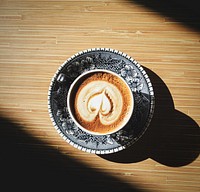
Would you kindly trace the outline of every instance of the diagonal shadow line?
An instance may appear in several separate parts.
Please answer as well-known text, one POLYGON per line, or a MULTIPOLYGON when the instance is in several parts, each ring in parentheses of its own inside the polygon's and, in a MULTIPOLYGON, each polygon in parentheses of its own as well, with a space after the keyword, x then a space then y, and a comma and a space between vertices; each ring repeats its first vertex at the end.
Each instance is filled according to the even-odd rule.
POLYGON ((166 1, 150 0, 128 0, 132 3, 138 3, 136 4, 142 5, 165 16, 173 19, 173 21, 179 22, 191 28, 198 31, 200 30, 200 19, 199 2, 198 0, 183 1, 181 0, 166 1))
POLYGON ((1 129, 0 127, 0 153, 1 151, 0 159, 1 187, 8 191, 15 190, 25 191, 30 190, 46 190, 44 191, 53 190, 60 191, 64 189, 67 191, 71 190, 76 191, 97 191, 102 192, 106 191, 125 192, 123 191, 132 192, 140 192, 144 191, 136 186, 130 185, 119 180, 109 175, 91 168, 66 155, 61 154, 59 151, 47 145, 40 140, 37 139, 24 132, 21 126, 10 121, 11 120, 0 116, 1 129))
POLYGON ((154 116, 150 125, 144 135, 134 144, 130 147, 122 151, 117 153, 104 155, 99 155, 103 158, 112 161, 120 163, 132 163, 142 161, 148 158, 154 159, 156 161, 164 165, 174 167, 178 167, 187 165, 194 161, 199 155, 200 151, 200 130, 199 126, 192 118, 185 114, 175 109, 172 97, 169 90, 166 85, 161 78, 148 68, 144 67, 152 82, 154 88, 155 98, 155 109, 154 116))

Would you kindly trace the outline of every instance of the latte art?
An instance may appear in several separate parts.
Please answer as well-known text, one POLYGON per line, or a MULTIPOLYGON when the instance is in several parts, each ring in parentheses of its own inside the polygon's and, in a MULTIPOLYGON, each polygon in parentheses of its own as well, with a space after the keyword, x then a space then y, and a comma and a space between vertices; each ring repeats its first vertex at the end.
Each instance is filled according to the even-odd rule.
POLYGON ((81 82, 75 93, 75 97, 71 105, 74 106, 74 116, 78 124, 90 132, 98 134, 105 134, 113 132, 124 125, 130 117, 132 113, 133 103, 132 93, 131 93, 130 89, 123 79, 117 76, 108 72, 93 72, 88 77, 81 82))
POLYGON ((106 93, 105 92, 104 90, 103 93, 100 93, 91 97, 88 103, 88 109, 91 113, 92 112, 96 111, 101 112, 101 113, 106 115, 107 114, 111 111, 111 107, 112 103, 110 102, 108 97, 106 93))
POLYGON ((77 109, 80 116, 83 120, 90 122, 94 121, 98 117, 100 122, 102 125, 110 125, 112 124, 119 119, 120 114, 122 113, 123 105, 123 99, 120 90, 114 85, 108 82, 104 81, 93 81, 84 86, 80 91, 77 97, 77 106, 79 106, 79 108, 77 109))

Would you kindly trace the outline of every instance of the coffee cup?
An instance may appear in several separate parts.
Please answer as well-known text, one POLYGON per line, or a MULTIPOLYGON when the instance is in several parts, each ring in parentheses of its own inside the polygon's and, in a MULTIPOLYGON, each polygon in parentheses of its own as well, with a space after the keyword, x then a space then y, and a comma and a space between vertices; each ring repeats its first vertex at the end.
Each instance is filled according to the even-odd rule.
POLYGON ((109 70, 101 69, 95 69, 83 73, 76 78, 71 85, 68 92, 67 99, 67 105, 69 113, 72 119, 77 126, 85 132, 90 134, 97 135, 106 135, 114 133, 118 131, 124 127, 129 121, 132 115, 134 107, 134 100, 132 92, 130 88, 124 79, 116 73, 109 70))

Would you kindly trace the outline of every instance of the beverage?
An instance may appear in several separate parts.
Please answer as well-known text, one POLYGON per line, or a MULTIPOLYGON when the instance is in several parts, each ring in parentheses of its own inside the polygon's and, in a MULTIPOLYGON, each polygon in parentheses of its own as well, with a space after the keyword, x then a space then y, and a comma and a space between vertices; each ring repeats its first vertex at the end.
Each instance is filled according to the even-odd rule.
POLYGON ((70 101, 69 103, 72 115, 74 119, 78 126, 84 129, 84 131, 88 132, 92 134, 100 134, 98 135, 109 134, 115 132, 124 127, 130 118, 132 114, 133 108, 133 97, 132 93, 130 89, 126 83, 121 77, 114 73, 109 71, 103 70, 96 70, 87 73, 76 80, 72 86, 74 87, 73 92, 73 96, 69 97, 70 101))

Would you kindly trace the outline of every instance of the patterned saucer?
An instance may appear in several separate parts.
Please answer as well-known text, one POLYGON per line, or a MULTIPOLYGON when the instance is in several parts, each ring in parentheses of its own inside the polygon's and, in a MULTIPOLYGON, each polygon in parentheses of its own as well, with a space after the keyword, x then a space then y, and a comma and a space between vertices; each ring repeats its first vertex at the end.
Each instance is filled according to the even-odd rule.
POLYGON ((49 87, 48 98, 48 104, 49 114, 55 128, 63 139, 77 149, 90 153, 101 154, 107 154, 120 151, 128 147, 134 143, 144 134, 150 123, 154 113, 155 101, 153 88, 150 80, 146 72, 138 62, 126 54, 114 49, 106 48, 94 48, 79 52, 68 59, 59 67, 52 79, 49 87), (73 121, 68 111, 67 102, 67 94, 71 84, 78 76, 87 71, 92 69, 106 69, 117 73, 127 82, 131 89, 134 96, 134 101, 135 105, 133 114, 127 125, 121 130, 113 134, 97 136, 89 134, 81 130, 73 121))

